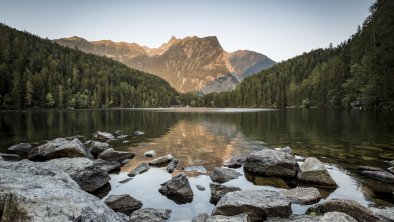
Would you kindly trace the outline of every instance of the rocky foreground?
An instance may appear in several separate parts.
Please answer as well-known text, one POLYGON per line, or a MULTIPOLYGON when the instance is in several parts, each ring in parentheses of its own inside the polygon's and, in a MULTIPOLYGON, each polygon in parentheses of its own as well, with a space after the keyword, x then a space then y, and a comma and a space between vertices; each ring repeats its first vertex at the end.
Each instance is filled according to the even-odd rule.
MULTIPOLYGON (((98 132, 94 135, 97 141, 87 141, 83 143, 77 138, 58 138, 35 147, 25 143, 15 145, 9 148, 9 153, 0 155, 0 221, 145 221, 159 222, 171 220, 171 209, 162 209, 144 208, 142 201, 128 195, 112 195, 103 200, 100 199, 100 190, 105 189, 110 179, 109 173, 118 171, 122 165, 128 162, 134 157, 133 153, 116 151, 107 143, 113 140, 142 135, 139 130, 129 135, 120 134, 116 137, 110 133, 98 132)), ((321 161, 313 157, 307 158, 302 162, 297 161, 290 147, 279 149, 266 149, 244 156, 235 156, 212 171, 210 184, 211 196, 210 202, 216 205, 211 214, 198 214, 193 218, 193 222, 235 221, 269 221, 273 222, 302 221, 366 221, 394 221, 394 208, 367 208, 353 201, 336 199, 318 203, 322 195, 316 187, 336 188, 337 184, 321 161), (292 181, 297 184, 296 188, 282 191, 256 190, 241 190, 240 188, 222 184, 244 175, 230 168, 239 168, 243 166, 246 173, 263 177, 277 177, 292 181), (308 205, 317 203, 309 208, 305 215, 293 215, 291 205, 296 204, 308 205)), ((192 202, 194 195, 187 176, 178 172, 172 179, 162 184, 157 192, 180 204, 192 202)), ((155 151, 148 151, 144 155, 153 159, 149 162, 141 164, 130 172, 125 182, 155 166, 165 167, 169 174, 179 168, 179 161, 170 154, 156 158, 155 151)), ((357 167, 361 174, 389 184, 393 182, 392 169, 394 162, 390 162, 388 170, 366 166, 357 167)), ((183 171, 195 170, 201 172, 207 172, 203 166, 182 168, 183 171)), ((197 186, 201 190, 205 190, 204 186, 197 186)))

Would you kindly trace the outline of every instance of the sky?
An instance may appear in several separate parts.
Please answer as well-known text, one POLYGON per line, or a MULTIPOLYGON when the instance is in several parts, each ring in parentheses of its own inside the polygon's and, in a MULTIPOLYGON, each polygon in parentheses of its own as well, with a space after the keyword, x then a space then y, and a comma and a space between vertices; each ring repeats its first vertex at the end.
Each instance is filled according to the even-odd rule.
POLYGON ((224 50, 230 52, 241 49, 246 49, 262 53, 276 61, 282 61, 317 48, 327 48, 331 42, 334 46, 349 38, 369 14, 369 7, 375 0, 203 0, 116 0, 110 1, 94 0, 0 0, 0 22, 20 30, 24 30, 42 37, 52 39, 75 36, 79 36, 91 41, 107 39, 115 41, 133 42, 150 47, 158 47, 172 37, 183 38, 187 36, 217 36, 224 50))

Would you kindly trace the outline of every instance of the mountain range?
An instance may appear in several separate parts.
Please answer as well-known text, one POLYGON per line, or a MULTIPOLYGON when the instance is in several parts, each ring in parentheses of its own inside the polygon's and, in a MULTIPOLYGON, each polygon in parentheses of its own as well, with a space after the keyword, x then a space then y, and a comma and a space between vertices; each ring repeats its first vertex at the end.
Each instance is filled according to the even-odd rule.
POLYGON ((75 36, 73 37, 52 40, 61 45, 73 48, 77 48, 81 51, 111 58, 125 64, 129 67, 156 75, 167 81, 179 92, 200 92, 204 93, 229 91, 235 88, 244 78, 270 67, 277 63, 264 55, 256 52, 245 50, 240 50, 233 52, 228 52, 224 51, 216 36, 211 36, 200 38, 195 36, 179 39, 173 36, 168 42, 163 44, 158 48, 150 48, 146 46, 141 46, 135 43, 118 42, 114 42, 110 40, 90 41, 80 37, 75 36))

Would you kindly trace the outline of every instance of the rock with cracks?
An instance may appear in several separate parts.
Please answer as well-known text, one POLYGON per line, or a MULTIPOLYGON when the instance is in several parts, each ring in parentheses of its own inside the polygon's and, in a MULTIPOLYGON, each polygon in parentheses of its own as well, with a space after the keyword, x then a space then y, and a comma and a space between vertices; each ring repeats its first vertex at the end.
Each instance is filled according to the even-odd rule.
POLYGON ((0 196, 0 212, 2 212, 2 221, 28 221, 32 222, 53 221, 98 221, 119 222, 124 221, 118 214, 108 207, 98 198, 80 189, 79 185, 65 173, 51 164, 44 162, 33 162, 26 160, 16 162, 0 161, 0 179, 1 183, 0 196))
POLYGON ((193 198, 193 192, 190 185, 189 181, 186 175, 182 174, 177 174, 179 175, 175 176, 170 180, 162 184, 159 190, 160 193, 166 196, 177 203, 187 203, 192 202, 193 198))
POLYGON ((290 205, 290 201, 282 194, 274 191, 262 190, 248 190, 244 191, 237 191, 228 193, 220 199, 213 211, 212 215, 222 215, 231 216, 240 214, 247 213, 251 221, 262 221, 269 217, 289 217, 292 212, 290 205))
POLYGON ((120 170, 120 168, 121 164, 119 162, 115 161, 108 161, 100 159, 95 159, 94 162, 95 166, 96 166, 101 169, 109 173, 111 172, 115 172, 120 170))
POLYGON ((112 209, 117 212, 123 213, 127 215, 131 214, 142 207, 142 202, 134 198, 127 194, 122 194, 124 195, 111 195, 103 202, 112 209))
POLYGON ((299 173, 297 177, 301 183, 311 184, 327 188, 336 188, 337 186, 336 182, 333 179, 328 172, 326 168, 323 163, 318 160, 319 159, 312 157, 310 157, 305 160, 305 162, 301 164, 299 173))

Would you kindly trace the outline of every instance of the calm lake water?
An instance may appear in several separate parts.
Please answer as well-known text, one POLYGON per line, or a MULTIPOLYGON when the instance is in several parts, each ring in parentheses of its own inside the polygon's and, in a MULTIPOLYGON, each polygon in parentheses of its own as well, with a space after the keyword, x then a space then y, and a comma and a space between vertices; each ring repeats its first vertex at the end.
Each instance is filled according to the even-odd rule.
MULTIPOLYGON (((128 139, 130 143, 114 142, 110 143, 116 150, 128 150, 136 153, 136 157, 123 167, 120 173, 111 175, 111 190, 108 194, 122 194, 127 193, 143 202, 143 207, 168 208, 173 210, 171 221, 189 220, 198 213, 210 213, 215 205, 210 204, 209 175, 215 166, 221 166, 222 162, 234 155, 251 153, 266 147, 279 147, 290 146, 296 155, 304 157, 314 156, 326 163, 331 174, 340 187, 335 190, 321 190, 324 200, 333 198, 352 199, 365 206, 394 206, 394 186, 360 176, 354 169, 358 165, 367 165, 387 168, 389 160, 394 160, 394 113, 381 113, 358 111, 314 110, 290 109, 286 110, 236 109, 117 109, 115 110, 72 110, 52 111, 0 112, 0 152, 7 152, 7 148, 15 143, 25 142, 41 144, 44 140, 79 135, 83 136, 82 141, 91 139, 94 132, 98 130, 113 133, 119 129, 126 134, 138 129, 146 134, 128 139), (178 204, 162 195, 158 191, 160 184, 170 179, 172 175, 166 172, 164 168, 151 168, 148 172, 134 177, 131 181, 124 183, 118 182, 128 178, 127 173, 140 164, 151 160, 142 154, 149 150, 156 150, 159 156, 171 153, 181 161, 181 166, 203 166, 208 170, 205 174, 187 173, 194 193, 193 202, 185 204, 178 204), (206 190, 202 192, 195 187, 199 184, 205 186, 206 190)), ((277 190, 286 189, 290 186, 280 179, 255 178, 248 174, 224 184, 239 186, 242 189, 266 189, 277 190)), ((293 205, 293 213, 304 213, 309 206, 293 205)), ((244 174, 243 168, 237 170, 244 174)), ((184 171, 178 170, 173 175, 184 171)))

